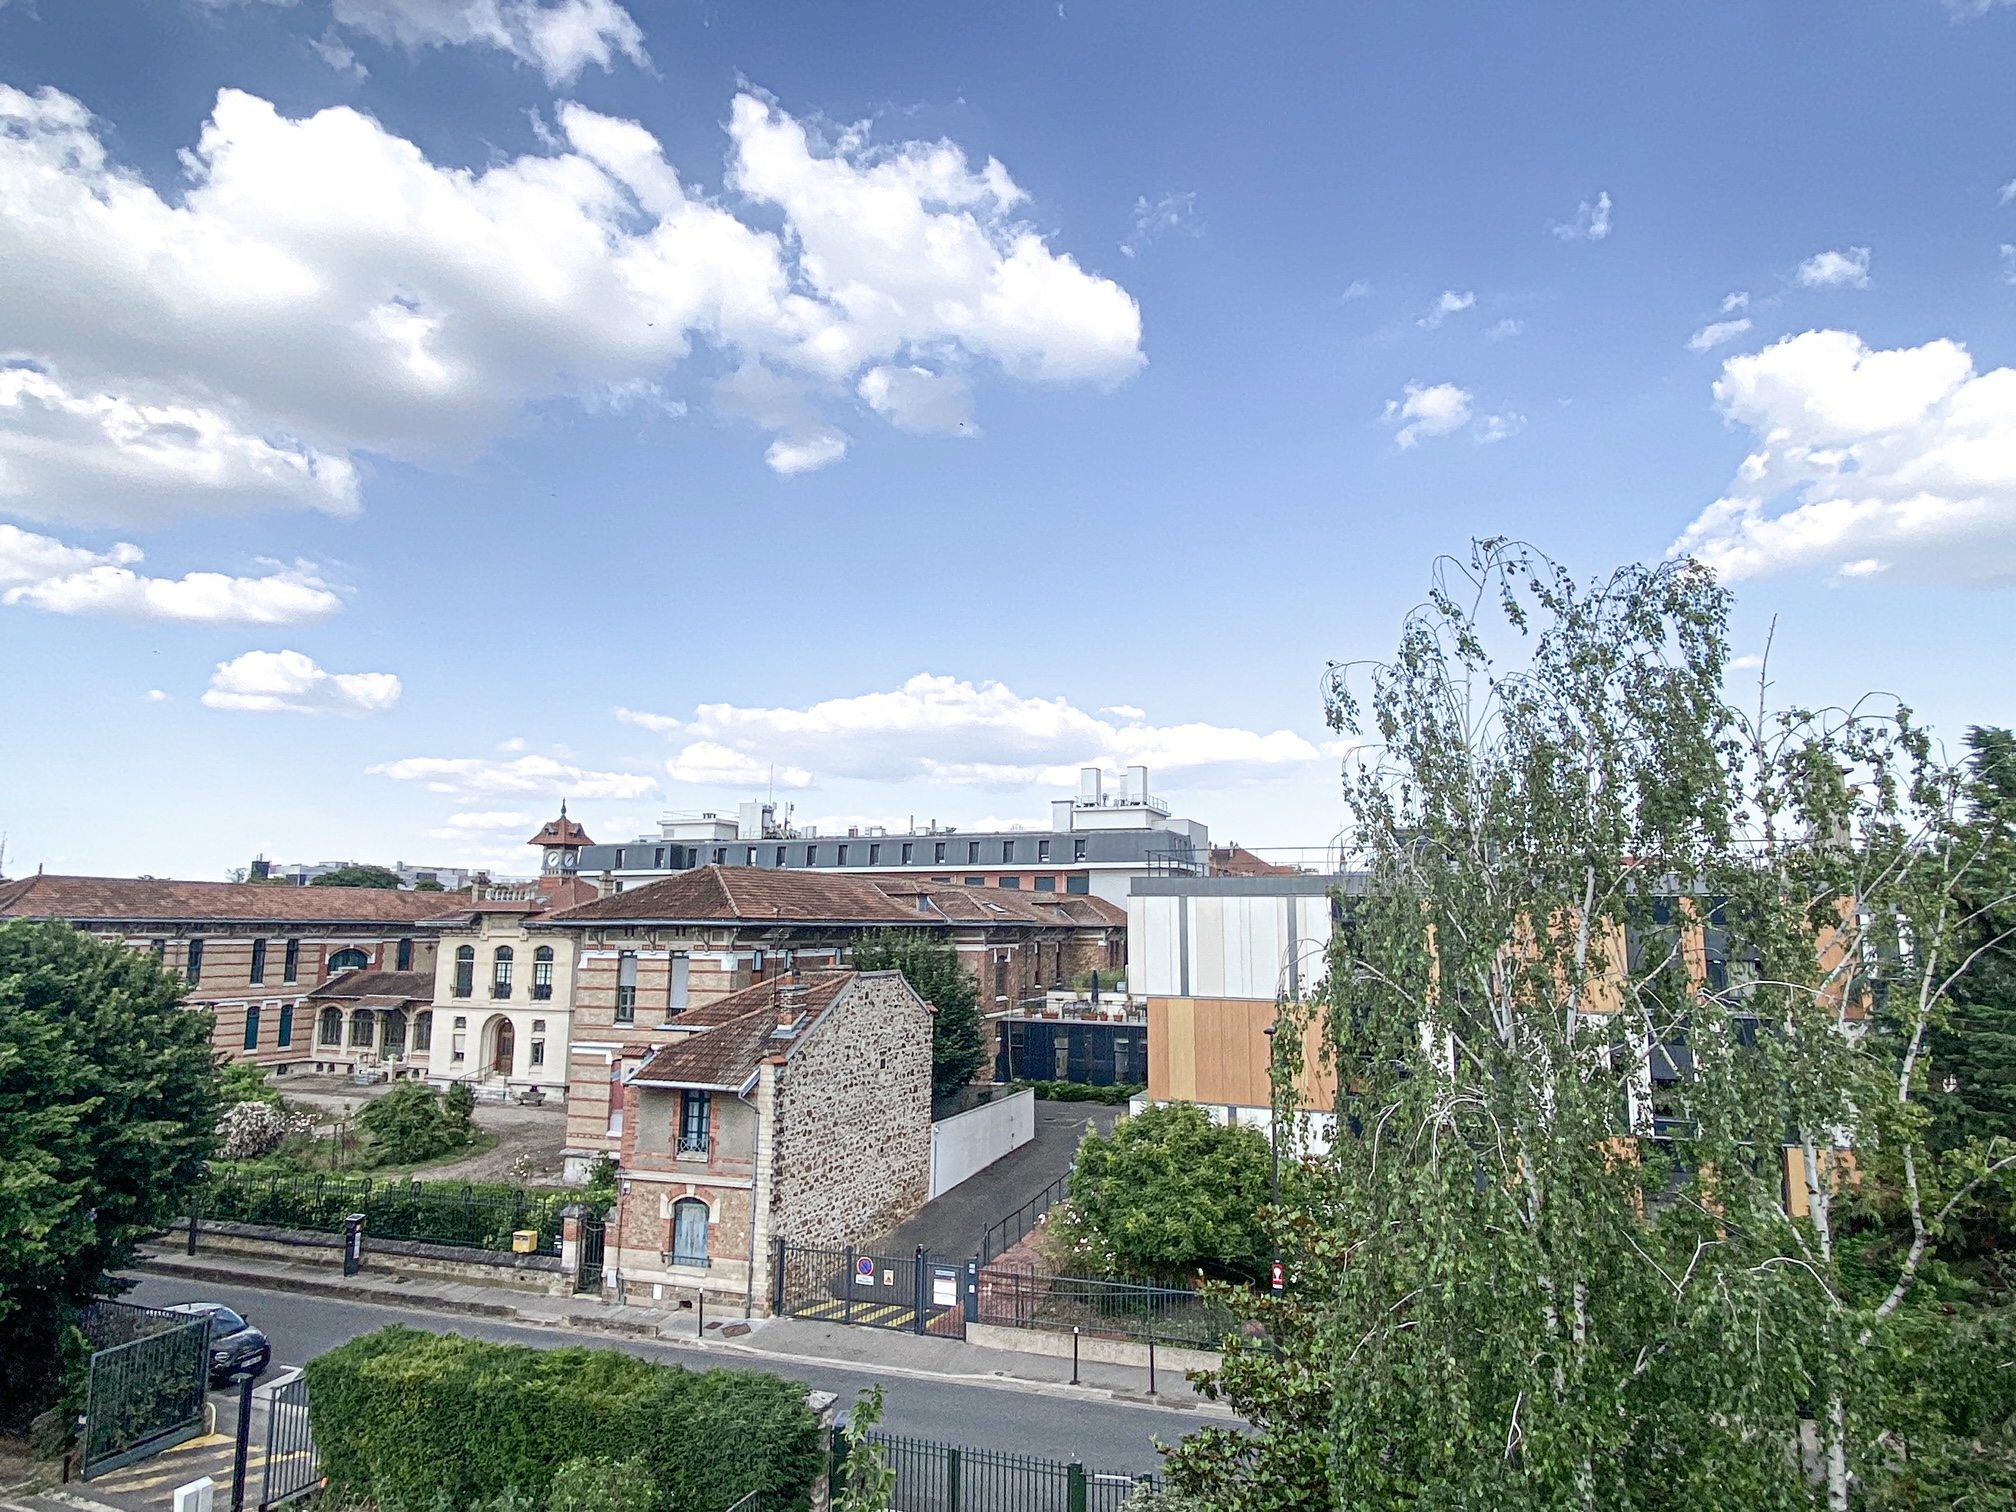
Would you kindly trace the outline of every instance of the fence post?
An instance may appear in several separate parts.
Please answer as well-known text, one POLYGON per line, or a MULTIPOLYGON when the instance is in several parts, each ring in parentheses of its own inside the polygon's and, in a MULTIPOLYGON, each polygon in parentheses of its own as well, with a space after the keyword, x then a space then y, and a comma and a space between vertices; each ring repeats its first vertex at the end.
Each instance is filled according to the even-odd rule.
POLYGON ((239 1409, 234 1452, 231 1501, 231 1512, 242 1512, 245 1504, 245 1486, 248 1461, 254 1378, 249 1372, 240 1375, 239 1409))
POLYGON ((1087 1478, 1084 1466, 1079 1462, 1074 1460, 1067 1465, 1067 1492, 1068 1512, 1087 1512, 1087 1478))
POLYGON ((187 1240, 187 1255, 194 1256, 197 1252, 198 1228, 200 1220, 200 1202, 201 1190, 200 1183, 191 1190, 189 1217, 189 1226, 187 1240))
POLYGON ((851 1324, 851 1316, 855 1283, 856 1254, 851 1244, 846 1250, 846 1267, 843 1280, 844 1289, 843 1298, 843 1323, 851 1324))
POLYGON ((927 1258, 925 1249, 920 1243, 916 1247, 913 1265, 913 1333, 922 1334, 926 1332, 927 1322, 926 1298, 927 1268, 927 1258))
POLYGON ((947 1489, 946 1512, 960 1512, 961 1500, 962 1466, 960 1448, 950 1444, 947 1448, 947 1489))
POLYGON ((831 1431, 828 1480, 829 1484, 829 1496, 836 1499, 843 1494, 846 1481, 847 1463, 851 1447, 851 1441, 846 1426, 836 1422, 831 1431))
POLYGON ((786 1241, 780 1236, 772 1239, 773 1251, 773 1269, 772 1310, 773 1316, 783 1316, 785 1304, 785 1279, 786 1241))

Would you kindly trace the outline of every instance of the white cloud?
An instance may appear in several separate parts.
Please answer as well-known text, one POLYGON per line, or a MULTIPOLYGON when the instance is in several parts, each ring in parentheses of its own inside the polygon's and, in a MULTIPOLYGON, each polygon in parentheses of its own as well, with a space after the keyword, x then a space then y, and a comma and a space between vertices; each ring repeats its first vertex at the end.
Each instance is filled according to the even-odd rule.
POLYGON ((1388 401, 1383 417, 1387 422, 1400 424, 1394 440, 1403 449, 1412 449, 1424 438, 1443 435, 1460 429, 1471 421, 1474 395, 1451 382, 1427 385, 1411 382, 1405 386, 1403 399, 1388 401))
POLYGON ((311 658, 297 651, 284 650, 276 652, 250 651, 218 665, 200 702, 212 709, 265 713, 284 712, 311 714, 334 713, 356 715, 385 712, 397 704, 403 690, 399 677, 389 673, 331 673, 318 666, 311 658))
POLYGON ((641 125, 561 103, 537 150, 467 168, 439 163, 365 114, 340 106, 292 120, 257 96, 226 89, 182 164, 186 181, 167 194, 110 158, 95 119, 68 94, 0 89, 0 374, 0 509, 51 519, 152 519, 187 509, 283 505, 343 513, 358 507, 362 454, 433 466, 466 462, 531 404, 558 398, 592 404, 650 393, 682 365, 761 370, 795 392, 799 419, 775 432, 774 466, 836 461, 844 438, 823 415, 875 367, 993 365, 1016 380, 1115 386, 1142 367, 1139 307, 1120 285, 1086 271, 1017 216, 1025 196, 997 161, 974 164, 949 141, 876 144, 857 126, 826 140, 764 98, 737 96, 728 122, 727 181, 753 207, 749 221, 689 189, 641 125))
POLYGON ((2005 243, 2000 246, 1999 251, 2005 281, 2016 285, 2016 244, 2005 243))
POLYGON ((1727 664, 1727 671, 1761 670, 1764 665, 1764 657, 1760 654, 1743 654, 1730 659, 1727 664))
POLYGON ((1709 351, 1715 347, 1736 339, 1752 329, 1752 322, 1747 316, 1710 323, 1695 331, 1687 341, 1688 349, 1697 353, 1709 351))
POLYGON ((1499 320, 1484 332, 1484 339, 1491 342, 1497 342, 1518 337, 1523 333, 1523 320, 1511 317, 1507 317, 1499 320))
POLYGON ((774 762, 779 786, 804 786, 814 780, 848 779, 1010 788, 1071 783, 1084 764, 1114 769, 1136 763, 1189 774, 1196 780, 1245 780, 1301 765, 1318 757, 1315 745, 1291 730, 1264 732, 1200 723, 1151 727, 1130 706, 1090 713, 1061 698, 1026 697, 1001 684, 920 673, 892 690, 828 699, 798 709, 701 704, 690 719, 619 709, 619 720, 663 733, 682 746, 668 766, 675 780, 749 789, 767 786, 774 762))
POLYGON ((1347 285, 1338 298, 1340 303, 1346 303, 1367 297, 1373 292, 1373 286, 1369 280, 1364 278, 1357 278, 1347 285))
POLYGON ((1480 444, 1491 444, 1517 435, 1525 428, 1526 420, 1523 415, 1508 411, 1480 417, 1474 433, 1475 440, 1480 444))
POLYGON ((541 794, 557 798, 638 799, 659 791, 656 779, 646 774, 589 770, 546 755, 528 754, 513 759, 412 757, 371 765, 365 772, 398 780, 422 782, 429 791, 447 794, 541 794))
POLYGON ((1192 236, 1201 235, 1201 230, 1194 222, 1197 196, 1194 192, 1164 194, 1152 203, 1144 196, 1138 198, 1134 210, 1133 226, 1128 236, 1119 246, 1122 254, 1132 259, 1148 244, 1166 234, 1179 231, 1192 236))
POLYGON ((904 430, 922 434, 979 434, 973 422, 973 403, 970 385, 957 373, 937 373, 919 366, 875 366, 862 375, 857 391, 870 408, 904 430))
POLYGON ((146 701, 153 703, 165 702, 170 700, 170 695, 161 689, 149 689, 145 696, 146 701))
POLYGON ((0 522, 0 602, 66 614, 103 613, 153 619, 226 623, 290 624, 320 617, 339 610, 342 601, 307 563, 257 577, 241 577, 212 572, 191 572, 179 578, 146 577, 132 569, 145 555, 134 545, 120 542, 101 554, 0 522))
POLYGON ((1425 329, 1435 329, 1440 327, 1449 315, 1469 310, 1475 303, 1474 293, 1445 290, 1423 315, 1417 318, 1416 324, 1425 329))
POLYGON ((470 46, 500 50, 539 68, 549 85, 571 82, 591 63, 609 72, 619 55, 640 66, 648 66, 641 30, 626 9, 610 0, 411 0, 333 0, 335 21, 386 43, 408 48, 470 46))
POLYGON ((2016 203, 2016 178, 2004 184, 1998 192, 1998 203, 2005 206, 2016 203))
POLYGON ((1122 704, 1102 707, 1098 712, 1131 722, 1140 722, 1146 720, 1146 711, 1136 706, 1122 704))
POLYGON ((1730 579, 1796 569, 1986 586, 2016 583, 2016 368, 1977 373, 1967 349, 1948 339, 1912 348, 1873 350, 1852 333, 1824 329, 1786 338, 1756 354, 1728 358, 1713 391, 1724 417, 1755 432, 1756 448, 1744 461, 1729 494, 1707 507, 1671 548, 1698 557, 1730 579))
POLYGON ((821 469, 843 459, 848 447, 848 440, 843 433, 832 427, 820 427, 810 431, 776 439, 765 451, 765 461, 772 469, 787 476, 821 469))
POLYGON ((311 51, 333 70, 360 80, 368 76, 368 70, 345 40, 332 29, 318 39, 310 39, 308 45, 311 51))
POLYGON ((1556 237, 1565 240, 1601 241, 1610 234, 1612 227, 1612 201, 1606 190, 1600 193, 1594 202, 1584 201, 1579 204, 1574 218, 1568 222, 1552 222, 1549 228, 1556 237))
POLYGON ((1721 311, 1725 314, 1732 314, 1747 309, 1750 302, 1750 296, 1747 291, 1734 291, 1725 296, 1721 304, 1721 311))
POLYGON ((1870 251, 1868 247, 1857 246, 1841 250, 1826 250, 1815 254, 1799 264, 1796 274, 1798 283, 1805 287, 1865 287, 1869 284, 1870 251))
POLYGON ((453 813, 445 822, 445 829, 429 832, 440 838, 472 832, 513 831, 521 829, 534 822, 531 816, 521 812, 490 810, 453 813))

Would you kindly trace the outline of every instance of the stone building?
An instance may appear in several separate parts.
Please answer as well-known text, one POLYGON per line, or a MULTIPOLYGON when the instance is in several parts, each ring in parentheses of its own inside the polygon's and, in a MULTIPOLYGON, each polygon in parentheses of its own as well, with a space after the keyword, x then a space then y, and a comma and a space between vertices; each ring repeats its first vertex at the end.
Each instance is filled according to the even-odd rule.
POLYGON ((701 1292, 760 1310, 768 1296, 761 1277, 774 1237, 812 1245, 841 1246, 869 1241, 915 1211, 927 1197, 931 1165, 931 1011, 897 972, 831 971, 773 978, 691 1010, 618 1088, 609 1122, 621 1163, 620 1195, 605 1242, 604 1283, 632 1298, 701 1292))
POLYGON ((186 1004, 215 1014, 214 1045, 220 1056, 265 1065, 278 1074, 305 1067, 318 1059, 303 999, 333 978, 359 971, 432 973, 436 946, 426 922, 455 907, 458 899, 446 893, 266 884, 38 875, 0 884, 0 918, 57 918, 102 938, 121 940, 179 974, 187 984, 186 1004))

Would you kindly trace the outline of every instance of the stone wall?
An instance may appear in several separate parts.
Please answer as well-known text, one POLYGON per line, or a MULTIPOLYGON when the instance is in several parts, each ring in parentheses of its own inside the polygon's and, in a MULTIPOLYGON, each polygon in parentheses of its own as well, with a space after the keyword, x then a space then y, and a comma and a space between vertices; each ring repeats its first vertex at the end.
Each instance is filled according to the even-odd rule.
POLYGON ((798 1244, 837 1246, 870 1241, 915 1211, 927 1198, 930 1169, 930 1118, 931 1014, 897 972, 866 973, 813 1023, 777 1075, 769 1161, 771 1232, 798 1244))

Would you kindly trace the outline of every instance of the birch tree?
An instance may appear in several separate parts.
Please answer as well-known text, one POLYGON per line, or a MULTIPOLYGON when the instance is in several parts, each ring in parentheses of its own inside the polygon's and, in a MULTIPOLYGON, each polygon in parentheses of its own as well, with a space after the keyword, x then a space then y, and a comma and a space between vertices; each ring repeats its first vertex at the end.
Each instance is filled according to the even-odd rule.
MULTIPOLYGON (((1913 1503, 1926 1474, 1992 1480, 1995 1452, 1953 1447, 1950 1414, 1915 1388, 1952 1332, 1924 1289, 1947 1223, 2003 1180, 2016 1154, 1993 1140, 1931 1159, 1923 1140, 1924 1043, 1983 947, 1956 881, 1979 863, 1964 774, 1946 766, 1905 707, 1800 710, 1740 712, 1725 695, 1729 597, 1698 564, 1634 565, 1587 586, 1514 544, 1482 542, 1465 562, 1445 561, 1389 663, 1332 669, 1332 725, 1360 743, 1345 776, 1354 864, 1366 873, 1336 934, 1319 1000, 1282 1013, 1321 1021, 1320 1054, 1336 1083, 1336 1136, 1275 1220, 1291 1259, 1289 1297, 1248 1302, 1265 1335, 1235 1340, 1208 1387, 1245 1411, 1258 1434, 1194 1434, 1171 1455, 1172 1484, 1221 1508, 1794 1508, 1913 1503)), ((1289 1105, 1301 1035, 1282 1032, 1275 1091, 1289 1105)))

